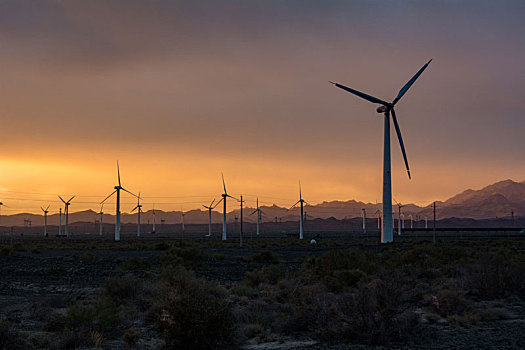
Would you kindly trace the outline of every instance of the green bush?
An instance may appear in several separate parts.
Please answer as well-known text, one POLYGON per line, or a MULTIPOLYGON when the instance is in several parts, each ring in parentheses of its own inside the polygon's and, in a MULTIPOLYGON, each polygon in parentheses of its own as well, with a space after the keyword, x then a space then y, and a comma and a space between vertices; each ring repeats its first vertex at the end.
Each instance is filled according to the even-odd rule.
POLYGON ((256 287, 263 283, 274 285, 278 283, 282 279, 286 276, 286 271, 282 267, 277 265, 271 266, 266 266, 259 270, 255 270, 250 272, 246 272, 245 277, 245 283, 249 286, 256 287))
POLYGON ((193 349, 212 349, 223 348, 232 343, 233 329, 233 317, 230 305, 223 290, 201 279, 197 279, 189 272, 181 268, 165 271, 158 286, 159 294, 153 306, 153 310, 157 323, 165 338, 165 348, 170 349, 174 348, 193 349))
POLYGON ((274 253, 270 251, 266 250, 264 250, 259 253, 255 254, 248 259, 247 260, 251 262, 265 264, 278 264, 279 262, 279 257, 274 253))
POLYGON ((131 275, 126 275, 122 277, 115 277, 107 278, 105 282, 105 291, 106 295, 112 298, 118 302, 122 302, 127 299, 131 299, 136 298, 143 289, 143 281, 131 275))
POLYGON ((142 259, 138 257, 133 257, 121 263, 119 269, 125 271, 138 271, 147 270, 151 269, 151 264, 148 260, 142 259))
POLYGON ((68 308, 64 321, 65 328, 74 331, 85 329, 103 332, 111 331, 112 330, 121 323, 119 307, 108 297, 101 299, 93 306, 85 305, 80 302, 78 302, 68 308))
POLYGON ((90 263, 94 261, 95 260, 95 256, 93 253, 89 252, 84 252, 84 253, 80 255, 80 261, 84 263, 90 263))
POLYGON ((199 249, 194 247, 190 248, 181 248, 173 247, 164 254, 159 257, 159 263, 161 271, 173 269, 179 266, 182 266, 187 269, 192 269, 194 270, 199 268, 207 262, 207 256, 199 249))
POLYGON ((123 333, 122 338, 126 344, 130 347, 134 347, 137 343, 140 338, 140 334, 134 327, 128 329, 123 333))

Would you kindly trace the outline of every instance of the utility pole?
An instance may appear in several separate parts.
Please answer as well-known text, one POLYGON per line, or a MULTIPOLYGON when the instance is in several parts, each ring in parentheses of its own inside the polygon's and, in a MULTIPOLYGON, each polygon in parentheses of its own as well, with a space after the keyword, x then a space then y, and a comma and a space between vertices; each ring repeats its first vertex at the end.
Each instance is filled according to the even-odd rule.
POLYGON ((435 246, 436 242, 436 202, 434 202, 433 205, 433 243, 435 246))
POLYGON ((61 220, 61 216, 62 212, 60 207, 59 209, 59 230, 58 235, 61 236, 61 227, 62 229, 61 220))
POLYGON ((184 220, 185 214, 184 212, 181 212, 182 222, 181 220, 182 235, 182 239, 184 239, 185 224, 184 220))
POLYGON ((243 201, 244 203, 242 194, 240 197, 240 247, 242 247, 243 243, 243 201))

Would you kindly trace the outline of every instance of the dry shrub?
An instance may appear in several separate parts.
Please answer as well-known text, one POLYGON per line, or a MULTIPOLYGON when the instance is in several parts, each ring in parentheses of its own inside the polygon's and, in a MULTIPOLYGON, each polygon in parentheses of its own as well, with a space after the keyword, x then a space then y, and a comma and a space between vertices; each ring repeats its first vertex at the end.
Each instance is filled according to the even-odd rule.
POLYGON ((417 318, 414 313, 410 311, 411 287, 400 275, 386 275, 367 284, 361 284, 356 292, 342 297, 340 303, 340 308, 343 318, 347 325, 347 336, 354 340, 372 344, 382 344, 389 340, 398 339, 410 332, 417 322, 417 318))
POLYGON ((233 327, 233 318, 231 308, 224 291, 220 288, 208 283, 204 280, 195 278, 190 272, 181 268, 177 268, 164 273, 158 285, 158 295, 152 309, 152 314, 164 336, 166 348, 199 349, 210 349, 223 348, 232 343, 233 327))
POLYGON ((492 253, 482 253, 479 257, 473 264, 467 267, 464 276, 464 283, 467 288, 472 290, 475 295, 487 300, 499 298, 511 295, 515 295, 525 299, 525 280, 523 277, 525 274, 525 263, 522 257, 508 256, 508 254, 492 253))
POLYGON ((278 283, 282 279, 286 276, 286 272, 281 266, 275 265, 270 266, 266 266, 259 270, 255 270, 250 272, 246 272, 245 277, 245 282, 248 286, 255 287, 259 286, 261 284, 267 284, 274 285, 278 283))

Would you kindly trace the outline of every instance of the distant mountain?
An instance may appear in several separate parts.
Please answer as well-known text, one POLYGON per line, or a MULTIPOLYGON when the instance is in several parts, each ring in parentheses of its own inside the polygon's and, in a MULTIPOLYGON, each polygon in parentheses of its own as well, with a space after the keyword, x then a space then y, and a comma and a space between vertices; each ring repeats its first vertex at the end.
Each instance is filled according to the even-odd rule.
MULTIPOLYGON (((516 216, 525 216, 525 182, 517 182, 510 180, 504 180, 477 190, 469 189, 450 198, 443 202, 436 202, 438 219, 451 218, 493 219, 495 218, 510 217, 512 212, 516 216)), ((361 217, 364 208, 368 218, 377 217, 381 204, 368 203, 352 200, 346 201, 326 201, 316 205, 305 205, 305 212, 306 220, 311 220, 316 218, 325 219, 333 218, 338 219, 361 217)), ((291 210, 275 205, 269 206, 262 206, 260 210, 264 211, 263 221, 281 221, 299 220, 299 209, 295 208, 291 210)), ((0 220, 0 226, 25 226, 24 220, 31 220, 32 226, 41 226, 44 222, 43 215, 21 213, 12 215, 1 215, 0 220)), ((406 214, 406 218, 410 214, 416 219, 432 218, 432 206, 420 207, 413 204, 408 204, 403 206, 402 212, 406 214)), ((156 223, 161 224, 162 220, 167 224, 181 224, 181 211, 167 211, 155 210, 156 223)), ((100 215, 92 210, 69 213, 69 222, 82 222, 93 223, 100 219, 100 215)), ((185 223, 192 224, 203 224, 208 223, 208 211, 196 209, 185 213, 185 223)), ((255 222, 257 215, 250 215, 255 208, 245 208, 243 212, 245 222, 255 222)), ((135 223, 137 219, 136 214, 122 213, 121 218, 122 223, 135 223)), ((141 220, 144 224, 153 223, 153 210, 142 213, 141 220)), ((227 213, 227 220, 231 222, 240 217, 240 210, 236 209, 227 213)), ((59 225, 59 214, 48 215, 48 225, 59 225)), ((222 222, 222 212, 212 211, 212 223, 222 222)), ((103 214, 103 223, 114 223, 114 214, 103 214)), ((394 211, 397 217, 397 208, 394 204, 394 211)), ((62 224, 66 223, 63 215, 62 224)))

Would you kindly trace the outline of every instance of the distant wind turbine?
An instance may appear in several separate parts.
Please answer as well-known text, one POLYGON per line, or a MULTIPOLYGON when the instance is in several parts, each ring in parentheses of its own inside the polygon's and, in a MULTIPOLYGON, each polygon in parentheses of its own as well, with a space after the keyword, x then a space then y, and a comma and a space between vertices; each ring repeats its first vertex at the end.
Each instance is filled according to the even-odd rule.
POLYGON ((69 237, 68 224, 68 214, 69 210, 68 210, 71 200, 76 196, 71 197, 68 201, 66 201, 61 197, 59 195, 60 200, 64 203, 65 207, 65 211, 64 209, 65 214, 65 218, 66 222, 65 227, 65 233, 66 237, 69 237))
POLYGON ((263 212, 259 207, 258 201, 258 197, 257 196, 256 207, 256 208, 250 215, 257 213, 256 219, 257 219, 256 231, 256 235, 259 236, 260 232, 260 228, 261 214, 263 214, 263 212))
POLYGON ((137 237, 140 237, 141 235, 141 223, 140 219, 142 208, 141 210, 142 206, 140 203, 140 191, 137 198, 137 203, 136 207, 131 210, 131 212, 138 210, 137 213, 138 220, 137 231, 137 237))
POLYGON ((102 201, 101 204, 105 202, 108 199, 114 194, 116 193, 116 215, 115 236, 115 241, 120 241, 120 190, 122 190, 136 197, 138 196, 136 195, 122 187, 120 177, 119 164, 117 160, 118 181, 118 185, 114 187, 115 191, 113 192, 102 201))
POLYGON ((227 209, 226 200, 228 197, 236 200, 240 200, 227 194, 223 173, 221 171, 221 175, 223 184, 224 192, 221 196, 222 196, 222 199, 216 204, 219 204, 222 200, 223 204, 223 227, 222 240, 226 240, 227 238, 227 224, 226 211, 227 209))
POLYGON ((363 233, 366 234, 366 209, 364 208, 362 208, 362 218, 363 222, 362 223, 363 229, 363 233))
POLYGON ((1 210, 2 206, 7 207, 9 207, 2 202, 0 202, 0 217, 1 215, 1 210))
POLYGON ((384 125, 383 180, 383 222, 381 236, 381 243, 393 242, 393 229, 390 221, 392 218, 392 203, 391 180, 391 161, 390 138, 390 113, 392 116, 392 120, 397 134, 409 179, 411 178, 408 162, 402 137, 394 109, 395 105, 404 95, 428 66, 432 60, 430 60, 402 87, 397 96, 391 103, 384 101, 380 99, 337 83, 329 82, 342 89, 366 100, 380 105, 377 109, 377 113, 384 113, 384 125))
POLYGON ((302 199, 301 185, 299 181, 299 199, 289 210, 293 209, 297 204, 300 204, 300 226, 299 239, 303 240, 304 234, 303 236, 304 230, 304 214, 303 216, 304 208, 304 199, 302 199))
POLYGON ((215 199, 213 199, 209 206, 203 205, 204 208, 208 209, 209 225, 209 231, 206 237, 211 237, 212 229, 212 221, 211 223, 212 215, 212 211, 220 202, 220 201, 215 204, 215 206, 213 205, 215 201, 215 199))
MULTIPOLYGON (((48 210, 50 206, 48 205, 46 209, 45 210, 42 206, 41 209, 44 214, 44 236, 47 237, 48 237, 47 228, 47 218, 48 210)), ((0 204, 1 206, 1 202, 0 204)))

